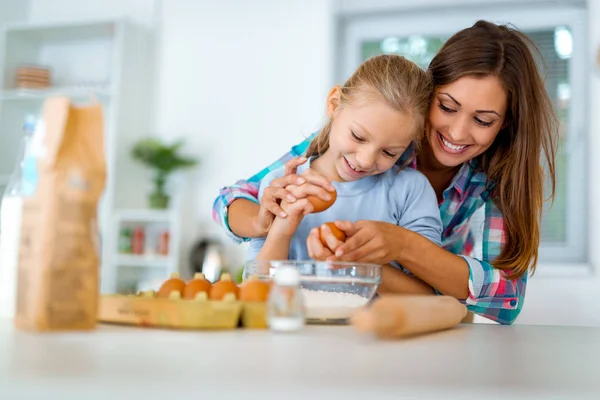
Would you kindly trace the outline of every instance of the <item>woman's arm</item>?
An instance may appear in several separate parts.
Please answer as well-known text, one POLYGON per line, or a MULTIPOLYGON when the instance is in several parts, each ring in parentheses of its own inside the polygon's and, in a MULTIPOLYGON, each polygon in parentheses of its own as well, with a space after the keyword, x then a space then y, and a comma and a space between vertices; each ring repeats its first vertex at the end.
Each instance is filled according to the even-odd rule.
POLYGON ((258 238, 262 236, 260 228, 258 224, 258 216, 260 205, 253 200, 241 197, 233 200, 227 209, 226 214, 223 218, 225 219, 225 230, 231 235, 246 240, 249 238, 258 238), (228 218, 233 214, 234 218, 228 218))
POLYGON ((221 188, 219 195, 215 200, 213 204, 213 218, 225 231, 231 239, 238 243, 249 240, 249 238, 258 236, 253 223, 253 218, 257 217, 259 208, 258 201, 258 194, 261 180, 270 172, 284 166, 289 160, 303 155, 311 141, 318 133, 313 133, 310 137, 294 147, 279 159, 258 173, 246 180, 239 180, 234 185, 221 188), (230 225, 231 220, 236 229, 232 229, 230 225), (232 207, 230 206, 234 203, 242 203, 232 207), (229 215, 233 212, 234 219, 229 215))
POLYGON ((398 256, 401 263, 412 272, 444 294, 450 294, 459 299, 464 300, 469 310, 502 324, 510 324, 514 322, 521 311, 526 290, 527 273, 517 279, 507 279, 507 271, 499 270, 493 267, 492 262, 500 253, 504 240, 504 222, 503 215, 492 200, 488 199, 485 204, 485 218, 483 235, 482 258, 478 259, 466 256, 457 256, 442 249, 437 248, 422 238, 414 237, 410 233, 403 235, 408 241, 398 256))
POLYGON ((447 251, 419 234, 406 229, 400 228, 397 232, 397 242, 403 244, 397 247, 393 255, 396 261, 443 294, 452 296, 460 300, 465 300, 469 295, 469 267, 463 258, 447 251))
POLYGON ((383 265, 382 274, 382 281, 378 288, 378 292, 380 295, 393 294, 415 294, 434 295, 435 291, 427 284, 418 278, 414 276, 409 275, 389 264, 383 265))
POLYGON ((502 324, 510 324, 515 321, 522 307, 526 288, 527 274, 515 280, 507 279, 507 272, 496 269, 491 263, 500 253, 504 238, 504 221, 501 212, 490 198, 485 204, 485 216, 482 259, 456 255, 441 248, 422 236, 400 227, 390 226, 375 226, 372 221, 359 221, 354 224, 355 234, 338 249, 344 254, 335 258, 344 261, 353 260, 367 262, 385 263, 395 260, 442 294, 451 295, 465 302, 469 310, 502 324), (386 248, 386 259, 372 259, 369 254, 382 254, 386 248))

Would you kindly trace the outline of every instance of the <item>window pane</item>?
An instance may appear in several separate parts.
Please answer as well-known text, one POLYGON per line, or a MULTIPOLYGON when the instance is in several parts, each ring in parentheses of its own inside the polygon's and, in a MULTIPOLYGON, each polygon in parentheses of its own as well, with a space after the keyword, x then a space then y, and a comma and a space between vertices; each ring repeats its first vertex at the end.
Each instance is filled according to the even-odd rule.
MULTIPOLYGON (((567 209, 567 169, 568 155, 565 150, 563 139, 567 136, 568 126, 568 115, 570 99, 569 62, 572 50, 572 46, 570 30, 564 27, 557 27, 557 29, 527 32, 528 35, 536 44, 545 62, 545 78, 546 88, 553 102, 559 118, 561 132, 561 140, 556 160, 556 192, 554 203, 547 202, 544 209, 541 238, 544 243, 566 243, 567 209)), ((546 198, 550 193, 550 183, 547 178, 545 189, 546 198)))
POLYGON ((427 69, 428 65, 447 39, 449 37, 412 35, 408 37, 390 37, 377 41, 367 41, 362 43, 361 48, 361 54, 363 60, 379 54, 399 54, 414 62, 423 69, 427 69))
MULTIPOLYGON (((551 29, 525 32, 537 46, 545 62, 544 72, 546 87, 553 101, 559 116, 561 125, 561 139, 567 134, 570 93, 569 72, 569 62, 572 45, 569 41, 571 37, 568 28, 562 27, 551 29)), ((449 36, 437 36, 415 35, 407 37, 390 37, 375 41, 362 41, 361 46, 362 61, 379 54, 397 54, 402 55, 414 62, 425 70, 434 56, 449 36)), ((567 205, 567 169, 568 155, 560 142, 556 162, 556 195, 552 208, 548 202, 544 209, 542 224, 541 240, 546 243, 565 243, 567 239, 566 235, 567 205)), ((546 186, 546 197, 550 194, 549 182, 546 186)))

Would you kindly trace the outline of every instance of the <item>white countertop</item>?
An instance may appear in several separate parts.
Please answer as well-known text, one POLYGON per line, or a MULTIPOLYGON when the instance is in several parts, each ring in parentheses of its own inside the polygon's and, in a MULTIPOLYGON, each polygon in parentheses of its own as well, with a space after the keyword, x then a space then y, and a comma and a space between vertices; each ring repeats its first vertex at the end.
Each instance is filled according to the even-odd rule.
POLYGON ((464 325, 452 330, 407 340, 381 341, 357 334, 348 326, 309 326, 302 333, 276 334, 266 330, 244 330, 212 332, 185 332, 100 325, 98 330, 90 333, 35 334, 15 331, 11 321, 0 320, 0 399, 84 399, 182 399, 309 398, 397 398, 401 397, 446 399, 495 398, 511 399, 518 398, 568 399, 587 398, 600 399, 600 328, 479 325, 464 325))

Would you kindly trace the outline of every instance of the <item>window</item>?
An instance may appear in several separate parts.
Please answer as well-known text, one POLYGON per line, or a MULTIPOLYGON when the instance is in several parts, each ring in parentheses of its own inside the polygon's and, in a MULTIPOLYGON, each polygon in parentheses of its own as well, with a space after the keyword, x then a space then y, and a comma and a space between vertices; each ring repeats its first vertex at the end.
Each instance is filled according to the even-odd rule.
MULTIPOLYGON (((485 9, 460 13, 449 10, 407 13, 394 15, 355 17, 346 19, 342 25, 342 63, 339 67, 340 79, 349 76, 359 63, 372 56, 385 53, 401 54, 425 69, 446 40, 455 32, 471 25, 478 19, 485 19, 496 22, 509 22, 525 33, 536 43, 545 63, 545 84, 554 104, 561 123, 561 140, 556 162, 557 169, 556 173, 557 183, 555 200, 552 206, 547 202, 543 215, 540 254, 540 262, 582 263, 587 261, 587 229, 585 217, 586 206, 585 133, 585 80, 586 70, 584 62, 585 52, 585 11, 581 9, 558 7, 553 9, 546 7, 513 10, 485 9)), ((480 212, 474 219, 474 232, 481 232, 482 216, 480 212)))

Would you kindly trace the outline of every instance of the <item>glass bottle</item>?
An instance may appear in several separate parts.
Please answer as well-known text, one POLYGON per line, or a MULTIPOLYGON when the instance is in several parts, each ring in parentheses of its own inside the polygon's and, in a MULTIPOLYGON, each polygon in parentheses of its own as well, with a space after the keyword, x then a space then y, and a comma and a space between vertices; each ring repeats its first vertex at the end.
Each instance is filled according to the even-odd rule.
POLYGON ((16 165, 5 189, 0 204, 0 318, 13 318, 15 314, 18 264, 20 241, 22 211, 24 194, 23 175, 28 147, 35 130, 35 118, 28 115, 23 128, 23 134, 16 165))
POLYGON ((270 329, 279 332, 291 332, 300 330, 305 325, 305 319, 302 295, 300 285, 300 275, 296 268, 290 266, 282 265, 276 269, 273 285, 269 295, 267 313, 268 324, 270 329))

